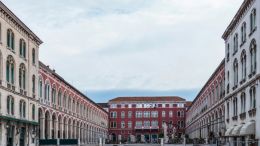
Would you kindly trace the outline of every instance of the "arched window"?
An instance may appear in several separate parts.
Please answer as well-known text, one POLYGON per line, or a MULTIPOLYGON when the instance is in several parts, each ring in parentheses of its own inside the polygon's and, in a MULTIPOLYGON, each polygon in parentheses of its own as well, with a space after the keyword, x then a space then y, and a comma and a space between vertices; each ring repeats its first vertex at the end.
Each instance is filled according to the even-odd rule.
POLYGON ((255 29, 256 27, 256 9, 254 9, 251 11, 250 18, 250 29, 252 33, 255 29))
POLYGON ((61 106, 62 106, 62 94, 61 90, 59 90, 58 95, 58 105, 61 106))
POLYGON ((238 35, 237 32, 234 36, 233 41, 234 46, 232 47, 234 47, 233 50, 233 54, 235 54, 238 50, 238 35))
POLYGON ((243 91, 243 93, 241 93, 241 113, 245 113, 246 105, 246 95, 243 91))
POLYGON ((53 86, 52 91, 52 103, 55 104, 56 104, 56 88, 57 87, 53 86))
POLYGON ((237 99, 236 96, 233 100, 233 116, 237 116, 237 99))
POLYGON ((250 91, 250 109, 255 109, 256 107, 256 90, 254 86, 252 88, 251 86, 249 93, 250 91))
POLYGON ((35 94, 35 75, 33 75, 32 78, 32 92, 34 96, 35 94))
POLYGON ((64 108, 67 108, 67 96, 65 91, 63 99, 63 104, 64 108))
POLYGON ((12 50, 14 50, 14 34, 12 30, 10 29, 8 29, 7 32, 7 47, 11 49, 12 50))
POLYGON ((234 86, 237 86, 238 84, 238 63, 236 58, 233 65, 234 75, 234 86))
POLYGON ((39 87, 39 97, 42 98, 42 95, 43 91, 42 93, 43 85, 42 78, 39 78, 39 83, 38 81, 39 87))
POLYGON ((250 45, 250 68, 251 74, 255 74, 256 72, 257 63, 256 58, 257 60, 256 55, 256 49, 257 45, 256 47, 256 41, 254 40, 253 39, 250 45))
POLYGON ((68 109, 71 110, 71 97, 69 95, 68 102, 68 109))
POLYGON ((44 89, 45 93, 44 91, 45 99, 45 100, 50 101, 50 95, 49 97, 50 93, 50 87, 49 82, 46 82, 45 85, 45 89, 44 87, 45 91, 44 89))
POLYGON ((33 103, 32 108, 32 120, 35 120, 35 105, 33 103))
POLYGON ((34 47, 32 50, 32 63, 35 64, 36 64, 36 53, 34 47))
POLYGON ((246 23, 244 22, 241 27, 241 44, 245 43, 246 41, 246 23))
POLYGON ((244 82, 243 80, 247 79, 246 78, 246 52, 244 49, 241 54, 241 66, 242 80, 244 82))
POLYGON ((25 58, 26 58, 26 44, 24 40, 22 39, 21 38, 19 44, 19 48, 20 52, 19 50, 20 54, 20 57, 25 58))
POLYGON ((6 79, 8 83, 14 84, 15 69, 15 63, 13 58, 10 54, 7 58, 6 67, 6 79))
POLYGON ((12 96, 8 96, 7 99, 7 114, 12 115, 14 115, 14 98, 12 96))
POLYGON ((20 100, 20 107, 19 105, 20 109, 19 107, 20 115, 20 117, 23 118, 27 117, 26 116, 26 104, 24 100, 20 100))
POLYGON ((20 64, 19 71, 19 85, 20 89, 21 89, 25 90, 26 82, 26 71, 25 66, 22 62, 22 64, 20 64))

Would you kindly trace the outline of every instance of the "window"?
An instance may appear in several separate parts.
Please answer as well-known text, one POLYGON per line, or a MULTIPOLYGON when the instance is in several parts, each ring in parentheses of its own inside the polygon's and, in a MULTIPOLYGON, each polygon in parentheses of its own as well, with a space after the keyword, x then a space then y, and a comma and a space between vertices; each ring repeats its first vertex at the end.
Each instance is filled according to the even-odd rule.
POLYGON ((171 111, 169 111, 169 117, 172 118, 173 116, 173 112, 171 111))
POLYGON ((237 116, 237 99, 236 96, 233 100, 233 116, 237 116))
POLYGON ((132 111, 128 111, 128 118, 132 118, 132 111))
POLYGON ((25 58, 26 58, 26 44, 24 40, 22 39, 20 39, 20 41, 19 45, 20 51, 19 50, 20 54, 20 57, 25 58))
POLYGON ((150 127, 150 121, 144 121, 144 127, 150 127))
POLYGON ((136 121, 136 125, 135 123, 136 127, 142 127, 142 121, 136 121))
POLYGON ((112 128, 116 128, 117 127, 117 123, 114 121, 112 122, 110 122, 110 127, 112 128))
POLYGON ((132 104, 128 104, 128 108, 132 108, 132 104))
POLYGON ((20 89, 21 89, 25 90, 26 82, 26 72, 25 65, 22 63, 19 68, 19 85, 20 89))
POLYGON ((110 117, 113 118, 117 118, 117 112, 113 111, 115 112, 110 112, 110 117))
POLYGON ((246 78, 246 53, 244 49, 241 54, 241 63, 242 67, 241 68, 242 76, 242 80, 245 80, 246 78))
POLYGON ((241 93, 241 113, 245 113, 246 105, 246 95, 243 91, 243 93, 241 93))
POLYGON ((180 113, 180 117, 184 117, 184 112, 183 109, 180 113))
POLYGON ((12 115, 14 115, 14 98, 12 96, 8 96, 7 99, 7 114, 12 115))
POLYGON ((33 75, 32 78, 32 92, 34 96, 35 94, 35 75, 33 75))
POLYGON ((125 112, 123 110, 121 113, 121 118, 125 118, 125 112))
POLYGON ((35 120, 35 105, 33 103, 32 108, 32 120, 35 120))
MULTIPOLYGON (((71 97, 69 97, 68 100, 68 109, 71 110, 72 109, 71 104, 71 97)), ((85 105, 84 107, 84 112, 85 110, 85 105)))
POLYGON ((121 128, 125 128, 125 122, 123 121, 121 121, 121 128))
POLYGON ((227 117, 229 120, 230 107, 229 102, 227 102, 227 117))
POLYGON ((229 61, 230 55, 230 44, 227 44, 227 55, 226 53, 227 63, 229 61))
POLYGON ((256 107, 256 90, 254 86, 252 88, 251 86, 249 93, 250 91, 250 109, 255 109, 256 107))
POLYGON ((177 117, 181 117, 181 112, 179 111, 177 111, 177 117))
POLYGON ((236 58, 233 65, 234 75, 234 86, 237 86, 238 84, 238 63, 236 58))
POLYGON ((48 82, 47 81, 45 85, 45 89, 44 92, 45 90, 44 96, 45 94, 45 100, 49 101, 50 97, 49 99, 50 95, 49 97, 50 91, 50 86, 48 82))
POLYGON ((151 122, 151 126, 153 127, 157 127, 158 125, 158 121, 155 120, 151 122))
POLYGON ((52 90, 52 103, 55 104, 56 104, 56 87, 53 87, 52 90))
POLYGON ((7 58, 6 67, 6 79, 8 83, 14 84, 15 69, 14 64, 15 66, 15 63, 13 57, 9 55, 7 58))
POLYGON ((138 104, 137 103, 136 108, 142 108, 143 107, 142 104, 138 104))
POLYGON ((150 118, 150 111, 144 111, 144 118, 150 118))
POLYGON ((256 9, 253 9, 250 15, 250 29, 252 33, 255 29, 256 27, 256 9))
POLYGON ((7 47, 14 51, 14 43, 15 39, 14 38, 14 34, 12 30, 10 29, 8 29, 7 32, 7 47))
POLYGON ((125 104, 121 104, 121 108, 125 108, 125 104))
MULTIPOLYGON (((59 90, 58 95, 58 105, 61 106, 62 106, 62 94, 61 90, 59 90)), ((74 112, 76 107, 75 106, 75 101, 73 101, 74 103, 74 112)))
POLYGON ((132 128, 132 121, 128 121, 128 128, 132 128))
POLYGON ((136 118, 142 118, 142 111, 136 111, 136 118))
POLYGON ((113 104, 109 107, 112 108, 116 108, 118 106, 115 104, 113 104))
POLYGON ((256 41, 254 40, 253 39, 250 45, 250 68, 251 74, 255 74, 256 70, 256 63, 257 65, 256 58, 256 41))
POLYGON ((233 54, 235 54, 238 50, 238 35, 237 32, 234 36, 233 41, 234 46, 232 47, 234 47, 233 50, 233 54))
POLYGON ((20 115, 20 117, 23 118, 25 118, 26 112, 26 105, 25 101, 21 100, 20 101, 20 107, 19 105, 20 109, 19 107, 20 115))
POLYGON ((162 117, 165 117, 166 113, 165 115, 165 111, 162 111, 162 117))
POLYGON ((39 97, 42 98, 42 80, 43 79, 39 78, 39 97))
POLYGON ((32 50, 32 62, 35 66, 36 62, 36 53, 34 47, 32 50))
POLYGON ((241 45, 245 43, 246 41, 246 23, 244 22, 241 27, 241 45))
POLYGON ((151 114, 152 119, 153 118, 157 118, 158 116, 158 111, 152 111, 151 114))

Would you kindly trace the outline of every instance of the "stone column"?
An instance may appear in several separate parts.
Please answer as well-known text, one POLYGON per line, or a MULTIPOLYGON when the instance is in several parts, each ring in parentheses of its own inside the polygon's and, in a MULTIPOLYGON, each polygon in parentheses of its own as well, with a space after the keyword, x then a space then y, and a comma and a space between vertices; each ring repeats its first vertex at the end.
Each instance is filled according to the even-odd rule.
POLYGON ((41 117, 40 120, 40 139, 45 139, 45 118, 41 117))
POLYGON ((58 121, 57 118, 54 122, 53 120, 54 124, 55 127, 53 127, 54 131, 54 139, 57 139, 58 137, 58 121))
POLYGON ((52 131, 51 133, 52 125, 52 121, 53 120, 49 119, 47 121, 48 128, 47 129, 48 136, 47 134, 47 139, 51 139, 52 137, 52 131))
POLYGON ((65 138, 63 136, 63 132, 64 128, 63 123, 64 122, 60 121, 59 122, 60 126, 59 124, 60 128, 60 139, 61 139, 65 138))

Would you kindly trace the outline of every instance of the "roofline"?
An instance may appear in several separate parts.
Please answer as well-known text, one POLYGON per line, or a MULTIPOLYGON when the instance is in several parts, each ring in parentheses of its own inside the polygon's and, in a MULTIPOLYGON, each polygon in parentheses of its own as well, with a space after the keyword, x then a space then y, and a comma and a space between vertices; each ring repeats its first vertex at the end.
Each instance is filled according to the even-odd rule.
POLYGON ((29 29, 30 28, 26 26, 13 12, 1 1, 0 2, 0 10, 2 10, 8 14, 13 20, 14 18, 14 22, 15 20, 19 26, 20 25, 29 35, 33 36, 33 37, 37 42, 39 45, 43 43, 43 41, 34 33, 29 29))
POLYGON ((172 97, 181 98, 180 102, 181 101, 184 102, 182 101, 187 102, 186 99, 183 98, 179 96, 119 96, 121 97, 116 97, 108 101, 108 103, 111 102, 122 102, 120 101, 111 101, 116 99, 119 98, 143 98, 152 97, 150 98, 163 97, 161 98, 166 97, 172 97))
POLYGON ((247 8, 254 0, 244 0, 242 4, 239 9, 235 15, 226 29, 222 36, 222 37, 225 41, 234 28, 239 21, 241 16, 247 8))
POLYGON ((217 73, 218 71, 222 66, 223 65, 225 65, 225 58, 224 58, 215 70, 211 75, 210 77, 199 92, 196 97, 192 102, 188 110, 186 111, 189 111, 190 107, 192 107, 196 101, 197 101, 199 97, 204 90, 208 84, 213 78, 217 73))
POLYGON ((43 67, 43 68, 48 70, 53 75, 66 84, 71 88, 77 92, 79 94, 89 101, 95 105, 100 109, 106 113, 108 113, 108 112, 104 110, 101 106, 96 103, 84 94, 72 85, 69 83, 63 78, 58 74, 45 65, 43 62, 39 61, 39 65, 43 67))

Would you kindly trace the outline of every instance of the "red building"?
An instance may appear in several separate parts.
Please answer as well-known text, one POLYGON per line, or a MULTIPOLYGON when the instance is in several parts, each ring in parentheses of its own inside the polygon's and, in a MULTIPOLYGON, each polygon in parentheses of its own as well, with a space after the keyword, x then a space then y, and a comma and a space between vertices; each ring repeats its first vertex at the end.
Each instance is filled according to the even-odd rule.
POLYGON ((170 139, 172 137, 181 136, 185 131, 185 111, 190 103, 181 97, 171 96, 166 97, 121 97, 115 98, 109 101, 109 139, 114 142, 120 142, 118 141, 127 142, 153 142, 151 143, 157 142, 159 137, 163 134, 163 128, 164 122, 167 126, 167 135, 170 139))

